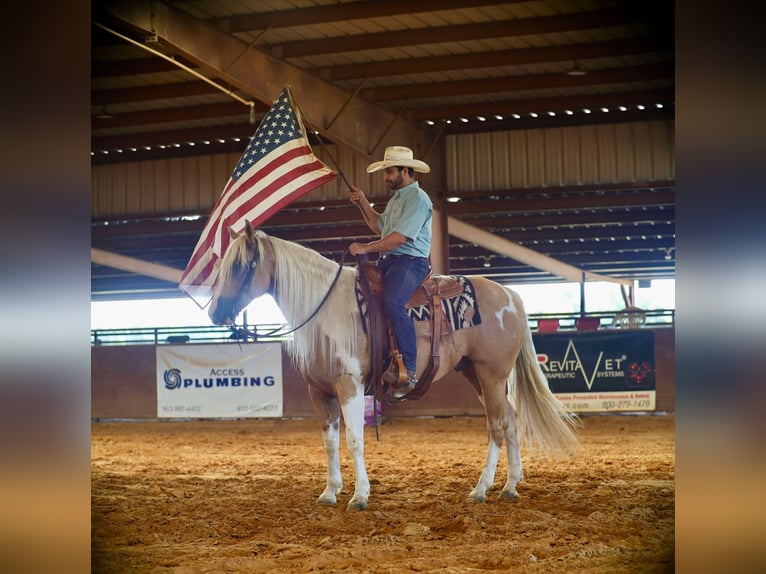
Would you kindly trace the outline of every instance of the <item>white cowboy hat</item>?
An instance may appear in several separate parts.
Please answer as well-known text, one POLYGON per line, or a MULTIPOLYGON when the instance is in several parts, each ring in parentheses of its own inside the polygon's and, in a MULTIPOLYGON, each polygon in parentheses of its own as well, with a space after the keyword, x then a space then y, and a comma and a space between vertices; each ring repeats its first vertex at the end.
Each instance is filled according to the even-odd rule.
POLYGON ((384 158, 382 161, 374 162, 367 167, 367 173, 372 173, 391 166, 401 166, 413 168, 415 172, 426 173, 430 173, 430 167, 424 162, 413 158, 413 152, 410 148, 402 146, 390 146, 385 149, 384 158))

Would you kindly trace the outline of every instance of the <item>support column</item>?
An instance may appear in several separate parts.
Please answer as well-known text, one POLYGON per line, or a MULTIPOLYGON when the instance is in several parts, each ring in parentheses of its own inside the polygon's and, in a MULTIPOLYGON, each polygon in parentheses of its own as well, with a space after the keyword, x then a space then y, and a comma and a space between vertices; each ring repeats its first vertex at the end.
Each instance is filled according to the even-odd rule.
POLYGON ((445 195, 446 191, 445 142, 442 129, 430 128, 424 124, 416 126, 419 135, 417 144, 414 149, 416 158, 422 159, 430 166, 431 170, 429 174, 419 174, 418 178, 422 186, 426 190, 433 203, 431 262, 433 273, 438 274, 448 274, 450 270, 449 265, 449 241, 445 195))

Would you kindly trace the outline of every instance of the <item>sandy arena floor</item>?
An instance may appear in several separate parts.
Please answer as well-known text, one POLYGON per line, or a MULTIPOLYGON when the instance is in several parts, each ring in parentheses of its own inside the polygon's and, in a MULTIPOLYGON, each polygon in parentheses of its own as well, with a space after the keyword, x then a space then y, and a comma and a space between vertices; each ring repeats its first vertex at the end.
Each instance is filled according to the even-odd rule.
POLYGON ((495 499, 506 478, 504 454, 501 458, 489 503, 473 504, 466 497, 479 477, 485 459, 487 438, 484 418, 394 419, 383 422, 378 443, 373 428, 366 429, 366 457, 372 488, 368 509, 359 513, 344 510, 354 485, 351 462, 343 442, 341 452, 344 486, 337 507, 319 506, 315 501, 324 488, 326 469, 318 423, 313 420, 272 420, 197 422, 92 423, 92 571, 184 574, 246 572, 460 572, 672 573, 674 556, 674 416, 583 416, 583 454, 575 459, 551 461, 522 449, 525 479, 518 485, 519 500, 512 502, 495 499))

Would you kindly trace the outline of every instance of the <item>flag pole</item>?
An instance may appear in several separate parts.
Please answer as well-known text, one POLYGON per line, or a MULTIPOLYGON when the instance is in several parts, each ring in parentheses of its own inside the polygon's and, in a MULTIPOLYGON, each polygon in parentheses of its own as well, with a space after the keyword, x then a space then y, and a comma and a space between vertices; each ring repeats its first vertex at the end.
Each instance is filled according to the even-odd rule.
POLYGON ((310 131, 316 136, 321 146, 325 151, 329 157, 338 173, 349 189, 353 188, 352 186, 346 177, 335 158, 325 145, 319 133, 315 130, 295 98, 292 99, 300 115, 308 126, 310 131))

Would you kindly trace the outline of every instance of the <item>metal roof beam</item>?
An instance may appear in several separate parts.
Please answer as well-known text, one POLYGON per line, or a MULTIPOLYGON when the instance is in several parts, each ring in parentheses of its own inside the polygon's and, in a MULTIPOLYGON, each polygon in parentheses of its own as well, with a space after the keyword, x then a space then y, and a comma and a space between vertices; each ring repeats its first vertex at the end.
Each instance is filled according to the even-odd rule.
POLYGON ((637 54, 658 52, 673 49, 661 46, 657 37, 651 36, 641 36, 632 38, 608 41, 565 45, 454 54, 395 60, 390 60, 352 64, 338 65, 326 68, 315 68, 315 72, 332 81, 410 74, 428 73, 442 71, 520 65, 544 62, 595 59, 637 54))
POLYGON ((590 86, 628 82, 639 82, 654 81, 658 79, 673 79, 675 68, 671 65, 645 65, 594 71, 582 76, 571 76, 561 73, 526 75, 519 75, 456 81, 401 85, 366 89, 361 92, 364 97, 373 101, 403 101, 415 98, 444 97, 472 94, 487 94, 495 92, 504 92, 546 89, 579 86, 590 86))
POLYGON ((504 37, 512 37, 618 26, 628 24, 634 19, 623 9, 608 9, 603 10, 551 16, 505 20, 477 23, 389 31, 376 33, 349 35, 267 45, 263 47, 279 58, 303 57, 323 54, 369 50, 375 50, 405 46, 448 43, 504 37))
POLYGON ((107 8, 111 16, 131 28, 137 28, 157 37, 158 41, 197 64, 202 69, 269 106, 286 85, 291 85, 309 128, 315 129, 333 141, 340 142, 369 158, 376 156, 385 146, 395 143, 420 141, 418 129, 398 114, 359 98, 354 98, 347 92, 291 64, 273 59, 263 52, 249 46, 246 42, 160 2, 121 1, 109 4, 107 8), (332 123, 331 129, 324 128, 332 123))
POLYGON ((117 89, 99 90, 91 92, 91 105, 93 106, 123 103, 130 103, 138 101, 148 101, 179 98, 186 98, 197 95, 218 94, 221 90, 203 81, 191 81, 174 83, 117 89))
MULTIPOLYGON (((180 107, 121 113, 110 118, 101 119, 97 118, 92 118, 92 129, 96 130, 123 127, 133 127, 142 125, 153 126, 164 123, 183 122, 211 118, 238 116, 249 117, 249 107, 236 102, 222 103, 180 107)), ((262 104, 258 104, 255 108, 258 112, 268 112, 268 107, 262 104)))
POLYGON ((401 15, 409 15, 437 10, 446 10, 502 4, 519 3, 527 0, 440 0, 435 8, 432 3, 423 2, 415 3, 410 0, 389 0, 382 2, 375 0, 368 0, 330 5, 246 14, 215 19, 221 28, 233 33, 259 30, 311 25, 342 21, 401 15))
MULTIPOLYGON (((150 57, 127 60, 96 61, 91 63, 91 78, 94 80, 117 77, 161 73, 176 72, 180 69, 174 64, 165 60, 150 57)), ((179 62, 193 68, 195 65, 187 60, 178 57, 179 62)))

